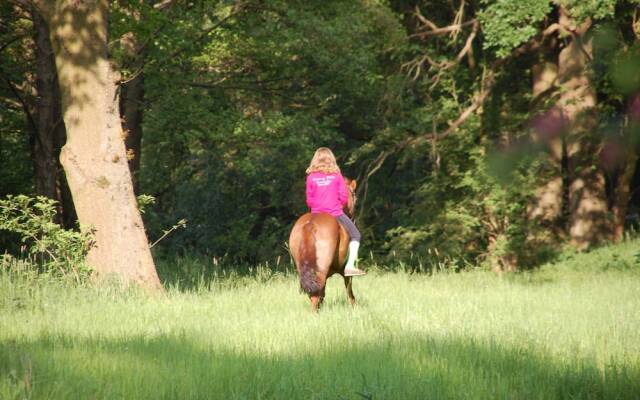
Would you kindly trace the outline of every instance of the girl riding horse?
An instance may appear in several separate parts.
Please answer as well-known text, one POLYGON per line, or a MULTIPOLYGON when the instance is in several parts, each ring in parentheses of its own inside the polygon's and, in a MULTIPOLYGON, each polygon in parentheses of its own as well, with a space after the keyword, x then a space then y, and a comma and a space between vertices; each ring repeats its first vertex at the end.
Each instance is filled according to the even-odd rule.
POLYGON ((326 279, 335 273, 343 275, 348 298, 351 304, 356 304, 352 289, 352 276, 365 275, 364 271, 357 269, 355 265, 361 235, 353 223, 344 213, 343 208, 352 216, 355 205, 355 194, 356 182, 342 177, 333 154, 328 148, 320 148, 316 152, 307 171, 307 203, 311 210, 299 218, 294 225, 289 238, 289 247, 299 273, 301 287, 310 297, 313 311, 317 311, 324 298, 326 279))
POLYGON ((350 238, 348 257, 343 276, 354 276, 367 274, 363 271, 355 268, 360 242, 361 234, 351 219, 344 214, 343 209, 348 200, 348 190, 333 152, 328 148, 322 147, 317 149, 306 171, 307 175, 306 184, 306 202, 313 214, 323 213, 333 215, 349 234, 350 238))

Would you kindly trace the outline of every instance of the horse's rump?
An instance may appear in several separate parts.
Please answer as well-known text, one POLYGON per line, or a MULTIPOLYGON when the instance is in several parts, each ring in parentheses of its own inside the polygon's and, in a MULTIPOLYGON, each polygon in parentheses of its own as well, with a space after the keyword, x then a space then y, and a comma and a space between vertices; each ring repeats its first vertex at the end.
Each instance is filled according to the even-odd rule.
MULTIPOLYGON (((346 248, 344 241, 346 232, 332 215, 324 214, 315 214, 307 213, 299 218, 293 228, 289 239, 291 254, 294 258, 300 272, 311 270, 315 271, 317 277, 325 277, 340 270, 340 263, 338 255, 342 256, 346 248), (345 248, 336 251, 339 245, 345 248)), ((322 282, 323 278, 317 281, 322 282)))

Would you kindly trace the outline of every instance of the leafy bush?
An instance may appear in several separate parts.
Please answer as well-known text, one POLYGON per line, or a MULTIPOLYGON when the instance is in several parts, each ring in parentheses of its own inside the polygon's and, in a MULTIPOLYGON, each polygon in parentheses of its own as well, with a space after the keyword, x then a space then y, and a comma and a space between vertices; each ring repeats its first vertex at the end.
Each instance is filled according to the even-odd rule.
MULTIPOLYGON (((0 201, 0 230, 10 231, 19 235, 23 244, 23 249, 27 254, 28 260, 33 267, 45 272, 67 276, 71 276, 78 281, 85 279, 90 273, 90 269, 83 260, 91 244, 91 232, 83 231, 79 232, 65 229, 55 222, 56 212, 56 201, 42 196, 34 197, 23 195, 14 196, 10 195, 0 201)), ((0 265, 5 269, 17 264, 12 260, 16 257, 5 253, 0 265)))

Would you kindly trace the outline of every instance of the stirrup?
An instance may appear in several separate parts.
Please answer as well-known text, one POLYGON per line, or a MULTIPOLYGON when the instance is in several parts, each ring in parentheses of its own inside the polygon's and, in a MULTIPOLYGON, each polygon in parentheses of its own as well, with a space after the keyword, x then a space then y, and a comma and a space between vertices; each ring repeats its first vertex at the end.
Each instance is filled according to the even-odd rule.
POLYGON ((345 268, 343 275, 346 277, 355 276, 360 276, 365 275, 368 273, 364 271, 356 268, 345 268))

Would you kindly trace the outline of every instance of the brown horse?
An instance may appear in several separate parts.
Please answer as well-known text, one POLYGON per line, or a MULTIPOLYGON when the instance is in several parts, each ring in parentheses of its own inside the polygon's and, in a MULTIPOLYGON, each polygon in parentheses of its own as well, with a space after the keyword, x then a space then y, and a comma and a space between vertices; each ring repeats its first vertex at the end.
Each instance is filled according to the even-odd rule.
MULTIPOLYGON (((352 277, 345 277, 344 273, 349 241, 349 236, 346 230, 338 223, 336 218, 327 214, 316 214, 306 213, 299 218, 294 225, 289 238, 289 247, 298 271, 302 290, 308 294, 311 300, 311 307, 313 311, 317 311, 322 303, 325 295, 325 287, 327 278, 337 273, 343 276, 348 298, 351 304, 355 306, 355 299, 352 289, 352 277)), ((353 217, 356 199, 355 195, 356 181, 344 178, 349 190, 349 199, 345 209, 348 216, 353 217)))

